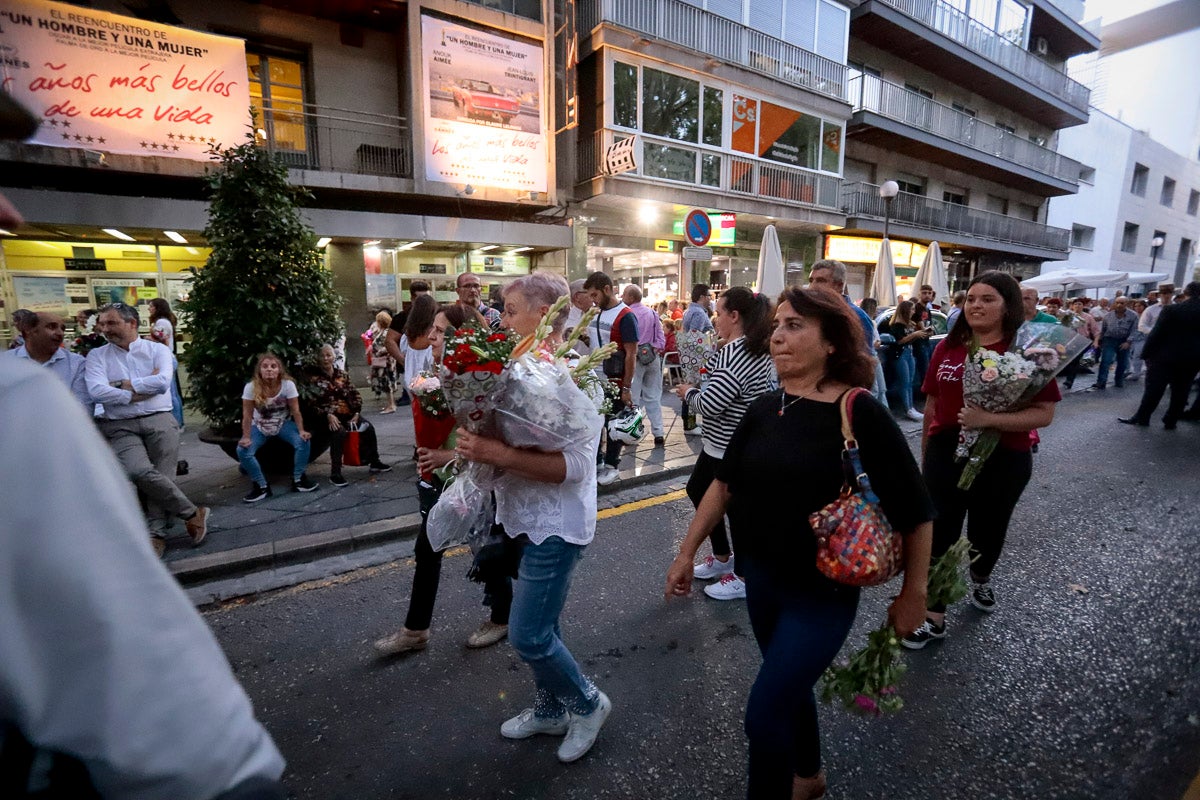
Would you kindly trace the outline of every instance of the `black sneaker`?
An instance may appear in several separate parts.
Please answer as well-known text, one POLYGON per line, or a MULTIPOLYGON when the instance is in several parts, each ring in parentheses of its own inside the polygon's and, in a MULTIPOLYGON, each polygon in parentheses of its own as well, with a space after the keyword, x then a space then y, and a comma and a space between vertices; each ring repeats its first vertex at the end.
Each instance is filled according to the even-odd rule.
POLYGON ((348 482, 343 476, 341 472, 332 472, 329 479, 331 484, 337 487, 347 486, 348 482))
POLYGON ((266 498, 271 496, 272 492, 269 486, 263 486, 253 485, 249 493, 243 498, 243 502, 248 503, 255 503, 266 498))
POLYGON ((377 461, 369 465, 369 472, 373 474, 390 472, 393 468, 391 466, 379 461, 377 461))
POLYGON ((661 446, 665 445, 665 436, 655 436, 654 439, 654 446, 661 446))
POLYGON ((928 619, 911 634, 901 640, 901 645, 908 649, 918 650, 923 648, 931 641, 944 638, 946 634, 946 624, 937 625, 928 619))
POLYGON ((996 604, 996 600, 994 592, 988 583, 976 583, 970 596, 971 603, 978 609, 985 612, 989 612, 993 611, 996 604))
POLYGON ((310 479, 306 474, 302 474, 300 479, 292 482, 292 492, 310 492, 315 490, 318 488, 317 484, 310 479))

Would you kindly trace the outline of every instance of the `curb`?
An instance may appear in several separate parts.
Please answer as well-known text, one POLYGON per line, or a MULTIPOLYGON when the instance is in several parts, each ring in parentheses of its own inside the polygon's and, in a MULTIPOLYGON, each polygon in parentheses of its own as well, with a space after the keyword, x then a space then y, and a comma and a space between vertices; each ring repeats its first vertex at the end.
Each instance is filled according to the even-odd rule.
MULTIPOLYGON (((286 565, 307 562, 333 555, 341 555, 370 549, 386 543, 416 536, 420 525, 419 512, 336 529, 213 553, 187 557, 170 562, 167 566, 182 586, 190 587, 218 579, 242 576, 258 571, 278 568, 286 565)), ((695 456, 673 459, 651 471, 641 471, 636 467, 621 471, 620 479, 612 484, 598 487, 598 496, 608 495, 641 485, 690 473, 695 463, 695 456)))

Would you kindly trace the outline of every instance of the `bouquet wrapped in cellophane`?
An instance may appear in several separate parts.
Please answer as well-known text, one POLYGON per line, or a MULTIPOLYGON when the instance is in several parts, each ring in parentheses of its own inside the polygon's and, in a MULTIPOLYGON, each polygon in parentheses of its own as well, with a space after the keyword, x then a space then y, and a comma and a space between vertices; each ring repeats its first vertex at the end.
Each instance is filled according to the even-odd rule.
MULTIPOLYGON (((995 413, 1021 410, 1077 356, 1091 343, 1087 338, 1060 324, 1026 322, 1019 328, 1012 344, 1004 354, 981 347, 977 340, 972 343, 964 366, 962 380, 964 403, 995 413)), ((970 487, 999 442, 1000 432, 993 429, 978 429, 961 427, 955 457, 966 462, 957 487, 964 490, 970 487)))
POLYGON ((702 384, 707 377, 707 363, 716 350, 716 339, 714 332, 687 331, 676 334, 676 344, 679 355, 683 383, 698 386, 702 384))

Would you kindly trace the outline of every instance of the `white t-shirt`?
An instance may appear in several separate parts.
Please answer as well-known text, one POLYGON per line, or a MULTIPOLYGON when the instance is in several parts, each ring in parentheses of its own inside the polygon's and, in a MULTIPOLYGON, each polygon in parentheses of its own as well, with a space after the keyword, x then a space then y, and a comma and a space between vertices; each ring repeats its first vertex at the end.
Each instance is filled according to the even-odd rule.
POLYGON ((414 379, 423 371, 428 371, 433 366, 433 351, 431 346, 421 349, 413 349, 409 344, 407 338, 402 336, 398 346, 404 358, 404 387, 410 387, 414 379))
POLYGON ((159 341, 174 353, 174 331, 169 319, 161 318, 153 323, 152 331, 159 332, 157 336, 153 337, 155 341, 159 341))
MULTIPOLYGON (((270 398, 263 404, 256 404, 254 408, 252 422, 262 433, 268 436, 277 435, 289 417, 288 400, 300 397, 297 388, 294 382, 290 380, 283 380, 278 394, 270 398)), ((252 383, 247 383, 244 388, 242 399, 254 401, 254 389, 252 383)))

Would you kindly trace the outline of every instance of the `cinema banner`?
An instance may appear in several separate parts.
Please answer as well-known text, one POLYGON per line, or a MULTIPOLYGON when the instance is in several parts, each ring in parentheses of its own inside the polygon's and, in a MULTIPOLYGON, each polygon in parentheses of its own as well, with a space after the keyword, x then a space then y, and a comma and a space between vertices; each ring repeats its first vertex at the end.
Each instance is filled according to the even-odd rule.
POLYGON ((243 40, 213 35, 45 0, 5 0, 0 10, 0 86, 42 120, 32 142, 50 146, 83 148, 102 152, 209 160, 206 151, 213 144, 231 145, 240 143, 248 128, 250 100, 243 40))
POLYGON ((479 30, 426 15, 422 17, 425 112, 425 173, 428 181, 546 193, 548 186, 548 152, 544 98, 544 48, 496 32, 479 30))

